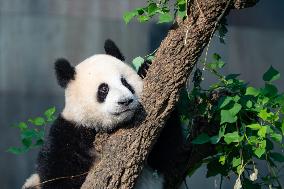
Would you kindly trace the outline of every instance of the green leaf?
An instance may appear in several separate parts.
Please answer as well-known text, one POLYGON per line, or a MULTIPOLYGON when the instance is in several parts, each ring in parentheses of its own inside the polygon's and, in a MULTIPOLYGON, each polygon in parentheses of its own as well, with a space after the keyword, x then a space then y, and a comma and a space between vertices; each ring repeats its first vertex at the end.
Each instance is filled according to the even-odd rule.
POLYGON ((253 130, 257 130, 261 129, 262 126, 259 124, 252 124, 245 126, 253 130))
POLYGON ((252 104, 253 106, 252 101, 248 100, 246 103, 246 107, 250 109, 251 107, 252 109, 252 104))
POLYGON ((221 109, 227 105, 232 101, 232 97, 228 96, 224 97, 222 97, 219 102, 219 108, 221 109))
POLYGON ((259 117, 265 121, 266 121, 274 115, 272 114, 274 113, 270 112, 268 114, 267 109, 263 109, 259 111, 261 112, 258 113, 258 117, 259 117))
POLYGON ((232 162, 232 166, 235 167, 239 166, 241 163, 241 158, 239 157, 240 158, 234 157, 232 162))
POLYGON ((38 139, 35 144, 36 148, 38 146, 42 146, 44 142, 44 140, 42 139, 38 139))
POLYGON ((216 61, 217 61, 221 60, 221 56, 219 54, 215 53, 212 55, 212 58, 216 61))
POLYGON ((194 144, 202 144, 206 143, 210 141, 210 138, 207 134, 203 133, 199 135, 191 142, 194 144))
POLYGON ((237 121, 237 116, 233 115, 229 110, 221 110, 221 123, 219 124, 229 123, 233 123, 237 121))
POLYGON ((281 143, 282 141, 282 135, 277 133, 272 133, 270 136, 272 140, 275 140, 273 141, 281 143))
POLYGON ((259 158, 261 158, 261 157, 265 152, 266 151, 265 148, 258 148, 254 150, 254 154, 259 158))
POLYGON ((147 6, 147 11, 149 15, 154 15, 159 9, 156 3, 150 3, 148 7, 147 6))
POLYGON ((245 96, 246 95, 258 96, 260 92, 259 91, 259 90, 252 87, 248 87, 246 90, 245 96))
POLYGON ((45 120, 41 117, 37 117, 34 119, 29 119, 28 121, 36 126, 43 126, 45 124, 45 120))
POLYGON ((150 55, 149 57, 148 55, 146 59, 152 62, 154 60, 155 56, 150 55))
POLYGON ((140 67, 144 62, 144 59, 141 57, 140 56, 136 57, 134 60, 133 58, 132 64, 134 67, 136 71, 138 71, 140 67))
POLYGON ((139 15, 143 15, 145 12, 145 8, 137 8, 137 10, 136 8, 134 12, 136 12, 137 17, 139 15))
POLYGON ((239 74, 230 74, 225 77, 226 80, 235 79, 239 76, 241 75, 239 74))
POLYGON ((213 144, 217 144, 224 135, 225 131, 225 128, 227 127, 223 126, 222 126, 219 131, 218 135, 213 136, 210 138, 210 142, 213 144))
POLYGON ((54 114, 56 110, 56 108, 54 107, 52 107, 50 108, 44 112, 44 114, 47 119, 47 121, 53 121, 54 119, 54 114))
POLYGON ((224 156, 220 156, 219 161, 221 164, 222 165, 224 165, 226 161, 226 156, 222 155, 224 156))
POLYGON ((147 15, 142 15, 138 17, 138 21, 142 23, 145 22, 146 22, 152 17, 150 17, 147 15))
POLYGON ((158 22, 159 24, 162 23, 172 22, 173 19, 171 14, 168 12, 166 13, 161 13, 159 17, 159 21, 158 22))
POLYGON ((280 162, 284 162, 284 156, 282 154, 274 152, 272 152, 271 154, 270 152, 270 157, 275 161, 280 162))
POLYGON ((237 131, 236 131, 232 133, 228 133, 224 135, 224 139, 227 144, 229 144, 233 142, 239 142, 244 138, 240 136, 239 135, 237 131))
POLYGON ((19 130, 24 130, 28 128, 28 125, 24 122, 20 122, 17 126, 17 128, 21 129, 19 130))
POLYGON ((138 15, 136 11, 133 11, 129 12, 125 12, 123 16, 124 21, 127 25, 133 18, 134 17, 138 15))
POLYGON ((267 131, 267 127, 266 126, 262 126, 259 130, 257 134, 259 134, 257 135, 263 138, 265 138, 267 131))
POLYGON ((271 97, 273 97, 277 95, 278 91, 277 87, 271 84, 266 83, 265 86, 265 88, 261 89, 261 93, 266 96, 271 97))
POLYGON ((261 158, 261 157, 266 151, 266 141, 265 140, 261 141, 258 145, 258 147, 254 150, 254 154, 259 158, 261 158))
POLYGON ((251 136, 248 140, 249 144, 254 145, 258 143, 259 141, 257 136, 251 136))
POLYGON ((29 148, 32 144, 32 138, 24 138, 23 140, 22 138, 22 143, 25 147, 29 148))
POLYGON ((269 82, 275 81, 276 80, 280 78, 280 73, 275 69, 271 66, 268 70, 268 71, 265 72, 263 76, 263 80, 269 82))
POLYGON ((235 103, 233 107, 231 109, 227 110, 221 110, 221 124, 226 123, 233 123, 237 121, 237 117, 236 115, 238 114, 242 107, 239 103, 235 103))
POLYGON ((226 64, 222 61, 221 60, 214 62, 213 62, 206 65, 207 68, 211 70, 216 70, 224 67, 225 65, 226 64))
POLYGON ((27 149, 26 148, 16 147, 11 147, 6 151, 17 155, 18 155, 23 153, 27 151, 27 149))
POLYGON ((26 131, 21 132, 21 138, 23 139, 28 138, 32 138, 36 137, 36 131, 32 130, 24 130, 26 131))
POLYGON ((182 0, 183 1, 178 1, 178 6, 177 4, 178 12, 178 16, 181 18, 185 18, 187 15, 186 5, 186 1, 182 0))
POLYGON ((232 115, 237 115, 241 109, 242 107, 239 103, 235 103, 233 107, 228 111, 230 111, 232 115))
POLYGON ((225 43, 225 42, 224 38, 226 34, 228 31, 227 27, 225 27, 229 24, 227 24, 227 20, 224 16, 220 21, 217 29, 219 33, 220 38, 219 36, 220 43, 226 44, 225 43))
POLYGON ((177 0, 177 4, 180 5, 180 4, 184 4, 188 1, 184 0, 177 0))
POLYGON ((284 134, 284 120, 283 118, 281 126, 282 134, 283 136, 284 134))
POLYGON ((178 10, 178 17, 182 18, 186 18, 187 17, 187 13, 185 9, 184 11, 178 10))
POLYGON ((236 95, 232 97, 235 102, 238 102, 240 100, 240 96, 238 95, 236 95))

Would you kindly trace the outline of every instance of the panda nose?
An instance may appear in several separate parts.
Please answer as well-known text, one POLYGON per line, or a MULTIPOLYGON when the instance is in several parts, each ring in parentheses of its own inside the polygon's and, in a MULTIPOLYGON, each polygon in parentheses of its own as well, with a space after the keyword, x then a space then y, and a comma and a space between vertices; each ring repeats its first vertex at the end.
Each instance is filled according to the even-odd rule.
POLYGON ((124 99, 120 101, 118 101, 118 104, 121 105, 127 106, 133 102, 133 101, 132 97, 131 99, 124 99))

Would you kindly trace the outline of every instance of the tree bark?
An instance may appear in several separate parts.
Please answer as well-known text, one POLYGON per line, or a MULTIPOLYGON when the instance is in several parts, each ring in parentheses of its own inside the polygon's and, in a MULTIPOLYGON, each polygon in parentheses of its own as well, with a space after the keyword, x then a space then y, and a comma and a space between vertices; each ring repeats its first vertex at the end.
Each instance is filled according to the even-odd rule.
MULTIPOLYGON (((95 143, 95 147, 99 155, 89 173, 81 189, 124 189, 133 188, 136 180, 143 166, 143 163, 159 135, 169 115, 173 109, 178 99, 180 89, 185 85, 187 79, 203 50, 207 45, 213 34, 221 17, 228 13, 232 9, 236 8, 238 9, 248 7, 255 4, 258 0, 190 0, 188 7, 188 18, 183 21, 178 21, 168 33, 167 37, 163 40, 157 52, 153 62, 144 81, 144 88, 141 100, 142 105, 140 118, 136 121, 128 128, 120 129, 114 133, 108 134, 98 134, 95 143)), ((202 156, 196 155, 190 145, 182 148, 181 152, 189 152, 177 163, 178 170, 168 174, 174 177, 167 188, 177 188, 181 181, 185 176, 186 171, 188 170, 201 160, 202 156)), ((205 148, 204 152, 208 153, 205 148)))

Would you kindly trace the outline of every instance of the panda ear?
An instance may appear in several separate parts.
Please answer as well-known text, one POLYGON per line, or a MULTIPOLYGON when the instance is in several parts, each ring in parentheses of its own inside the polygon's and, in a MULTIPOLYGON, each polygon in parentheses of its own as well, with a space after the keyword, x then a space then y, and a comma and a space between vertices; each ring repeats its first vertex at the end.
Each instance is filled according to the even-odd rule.
POLYGON ((69 61, 63 58, 59 58, 61 59, 57 59, 55 63, 55 70, 58 83, 61 87, 66 88, 70 80, 74 80, 75 78, 75 69, 69 62, 69 61))
POLYGON ((107 39, 105 42, 104 47, 106 54, 113 56, 117 58, 122 61, 125 61, 125 57, 123 55, 120 51, 118 47, 116 45, 111 39, 107 39))

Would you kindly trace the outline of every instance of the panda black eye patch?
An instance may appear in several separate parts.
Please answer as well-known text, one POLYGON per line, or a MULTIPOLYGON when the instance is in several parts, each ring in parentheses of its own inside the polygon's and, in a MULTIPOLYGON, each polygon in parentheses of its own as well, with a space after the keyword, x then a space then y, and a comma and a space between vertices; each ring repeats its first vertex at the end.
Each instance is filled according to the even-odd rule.
POLYGON ((103 83, 99 85, 97 93, 97 101, 101 103, 103 103, 105 100, 107 96, 109 91, 109 87, 108 84, 104 83, 103 83))
POLYGON ((133 88, 127 81, 125 78, 121 77, 121 81, 124 86, 128 89, 129 89, 129 90, 133 95, 135 92, 133 88))

